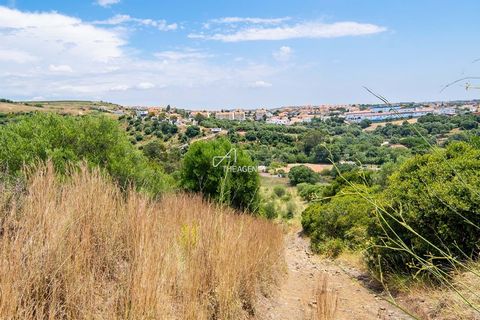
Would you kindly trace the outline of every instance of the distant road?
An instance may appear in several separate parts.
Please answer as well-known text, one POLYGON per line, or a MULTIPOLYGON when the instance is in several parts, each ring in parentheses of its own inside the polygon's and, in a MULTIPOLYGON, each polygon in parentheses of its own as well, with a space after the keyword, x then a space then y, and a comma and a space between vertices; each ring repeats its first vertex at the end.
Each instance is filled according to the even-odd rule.
POLYGON ((223 132, 210 134, 205 136, 193 139, 188 143, 184 144, 180 146, 180 149, 183 149, 187 147, 191 144, 195 142, 205 140, 209 140, 221 135, 225 135, 227 132, 226 130, 222 130, 222 131, 223 132))

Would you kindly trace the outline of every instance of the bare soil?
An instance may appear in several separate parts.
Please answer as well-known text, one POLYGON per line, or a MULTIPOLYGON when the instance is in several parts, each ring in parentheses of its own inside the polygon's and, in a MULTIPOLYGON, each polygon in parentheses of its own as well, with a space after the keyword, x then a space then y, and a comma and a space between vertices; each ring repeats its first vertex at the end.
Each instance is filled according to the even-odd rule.
POLYGON ((365 287, 367 275, 349 267, 343 267, 337 263, 313 254, 309 247, 309 239, 302 236, 301 232, 290 232, 286 237, 286 260, 288 269, 286 278, 276 293, 271 297, 261 302, 257 314, 259 319, 266 320, 298 320, 311 319, 311 315, 316 303, 314 293, 319 284, 319 280, 325 275, 328 279, 329 289, 338 294, 337 310, 334 319, 345 320, 368 320, 377 319, 394 320, 413 319, 386 301, 381 294, 365 287))

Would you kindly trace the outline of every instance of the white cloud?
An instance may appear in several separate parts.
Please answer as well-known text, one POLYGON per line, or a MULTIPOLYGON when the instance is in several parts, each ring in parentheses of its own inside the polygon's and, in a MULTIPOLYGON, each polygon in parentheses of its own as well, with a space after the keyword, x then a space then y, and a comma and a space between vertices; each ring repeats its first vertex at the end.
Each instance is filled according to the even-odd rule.
POLYGON ((245 23, 256 24, 264 24, 268 25, 268 24, 272 25, 279 24, 286 21, 290 20, 290 18, 289 17, 277 18, 267 18, 245 17, 222 17, 224 18, 214 19, 210 20, 210 23, 225 24, 245 23))
POLYGON ((68 65, 55 65, 51 64, 49 67, 49 70, 53 72, 64 73, 69 73, 73 72, 73 68, 68 65))
POLYGON ((226 33, 202 34, 189 34, 190 38, 221 41, 226 42, 254 41, 265 40, 282 40, 304 38, 332 38, 350 36, 357 36, 374 34, 386 31, 386 28, 372 24, 366 24, 354 22, 338 22, 329 24, 316 22, 304 22, 286 26, 288 25, 273 27, 250 27, 242 28, 232 32, 226 33))
POLYGON ((112 87, 108 90, 113 91, 126 91, 130 89, 130 86, 126 85, 116 85, 112 87))
POLYGON ((55 12, 37 13, 24 12, 0 6, 0 43, 5 47, 21 52, 27 52, 21 60, 32 60, 28 57, 39 56, 57 63, 66 57, 79 62, 84 59, 99 61, 108 61, 122 56, 122 46, 126 43, 119 34, 113 31, 99 28, 75 18, 59 14, 55 12))
POLYGON ((281 46, 278 51, 273 52, 273 55, 274 59, 280 62, 284 62, 289 61, 293 52, 292 48, 288 46, 281 46))
POLYGON ((198 50, 190 49, 185 49, 187 50, 179 51, 164 51, 158 52, 154 54, 156 58, 167 60, 186 60, 205 59, 211 57, 212 57, 212 55, 198 50))
POLYGON ((249 84, 249 87, 252 88, 267 88, 272 87, 272 84, 268 82, 260 80, 254 82, 249 84))
POLYGON ((153 83, 149 82, 143 82, 139 83, 136 87, 138 89, 142 90, 146 90, 150 89, 155 88, 155 85, 153 83))
MULTIPOLYGON (((283 70, 284 66, 274 66, 256 63, 247 59, 233 63, 227 63, 210 59, 213 55, 202 50, 188 48, 176 50, 157 52, 152 59, 137 56, 138 51, 128 44, 124 28, 112 28, 108 25, 98 25, 55 12, 25 12, 0 6, 0 80, 2 93, 13 99, 22 100, 40 97, 44 100, 58 99, 103 100, 135 105, 145 103, 160 103, 164 101, 171 103, 186 103, 186 106, 201 104, 208 106, 229 104, 236 90, 247 89, 250 83, 254 87, 269 86, 266 82, 254 83, 259 79, 270 79, 283 70), (217 93, 213 96, 204 94, 213 90, 217 93), (167 86, 169 90, 158 90, 167 86)), ((252 98, 253 93, 247 96, 252 98)))
POLYGON ((176 30, 179 26, 175 23, 168 24, 166 20, 159 20, 145 19, 135 18, 128 15, 118 14, 106 20, 94 21, 93 24, 100 25, 112 25, 133 24, 143 26, 152 27, 156 28, 161 31, 169 31, 176 30))
POLYGON ((120 0, 97 0, 97 4, 103 7, 108 7, 112 5, 120 3, 120 0))
POLYGON ((36 57, 27 52, 22 51, 13 49, 0 49, 0 61, 14 62, 17 63, 24 63, 34 61, 37 59, 36 57))

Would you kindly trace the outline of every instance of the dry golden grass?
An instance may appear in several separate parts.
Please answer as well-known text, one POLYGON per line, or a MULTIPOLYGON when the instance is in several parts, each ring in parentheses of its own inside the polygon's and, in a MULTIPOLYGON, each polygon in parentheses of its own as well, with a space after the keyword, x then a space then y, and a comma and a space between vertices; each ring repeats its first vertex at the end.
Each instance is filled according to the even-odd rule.
POLYGON ((327 276, 323 275, 320 279, 317 287, 315 293, 315 303, 312 314, 311 319, 314 320, 335 320, 337 312, 338 296, 337 292, 329 288, 327 276))
MULTIPOLYGON (((117 109, 120 106, 113 104, 104 102, 84 101, 33 101, 31 102, 20 102, 12 103, 0 102, 0 112, 7 113, 34 112, 49 112, 73 115, 86 115, 95 112, 95 108, 102 106, 111 110, 117 109)), ((105 115, 114 117, 114 115, 105 112, 105 115)))
POLYGON ((81 170, 73 173, 66 182, 59 182, 50 166, 44 166, 31 175, 24 195, 15 200, 8 196, 0 197, 0 289, 0 319, 241 319, 251 317, 255 310, 256 296, 268 292, 270 286, 277 281, 283 265, 283 234, 279 228, 267 221, 261 220, 204 202, 201 198, 185 195, 166 195, 162 200, 154 201, 133 191, 125 195, 96 171, 81 170))
POLYGON ((472 271, 466 271, 457 273, 452 276, 451 283, 453 287, 449 288, 446 286, 435 286, 420 282, 409 286, 402 295, 401 304, 421 319, 430 320, 475 320, 480 319, 480 278, 478 275, 480 271, 480 263, 473 263, 469 266, 472 271))

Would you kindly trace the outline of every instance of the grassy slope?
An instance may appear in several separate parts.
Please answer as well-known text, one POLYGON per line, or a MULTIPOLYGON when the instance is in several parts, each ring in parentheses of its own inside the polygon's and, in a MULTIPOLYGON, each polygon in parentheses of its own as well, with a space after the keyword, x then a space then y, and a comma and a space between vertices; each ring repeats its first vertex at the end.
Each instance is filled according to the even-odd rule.
POLYGON ((31 101, 33 102, 26 101, 24 102, 8 103, 0 102, 0 112, 8 113, 25 112, 37 111, 42 112, 53 112, 65 114, 80 115, 97 111, 93 108, 97 108, 103 106, 110 110, 115 110, 120 108, 121 106, 114 104, 105 102, 85 101, 31 101))

